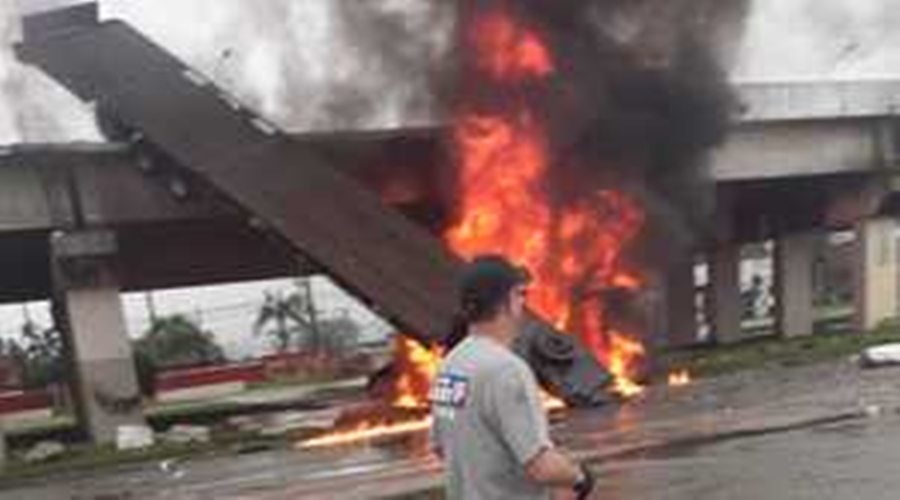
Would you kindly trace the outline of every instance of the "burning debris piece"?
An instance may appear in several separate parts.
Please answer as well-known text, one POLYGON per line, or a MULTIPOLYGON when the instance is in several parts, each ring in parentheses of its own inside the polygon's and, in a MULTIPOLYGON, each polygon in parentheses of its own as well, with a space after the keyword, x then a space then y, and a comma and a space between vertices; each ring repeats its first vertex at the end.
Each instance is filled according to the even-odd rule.
POLYGON ((397 375, 390 389, 389 400, 394 407, 409 409, 427 409, 429 405, 428 395, 431 383, 435 376, 442 356, 442 350, 438 345, 427 348, 418 342, 408 337, 398 334, 395 338, 396 367, 397 375))
POLYGON ((688 385, 692 383, 692 378, 689 371, 685 370, 679 370, 669 373, 667 383, 669 387, 680 387, 688 385))

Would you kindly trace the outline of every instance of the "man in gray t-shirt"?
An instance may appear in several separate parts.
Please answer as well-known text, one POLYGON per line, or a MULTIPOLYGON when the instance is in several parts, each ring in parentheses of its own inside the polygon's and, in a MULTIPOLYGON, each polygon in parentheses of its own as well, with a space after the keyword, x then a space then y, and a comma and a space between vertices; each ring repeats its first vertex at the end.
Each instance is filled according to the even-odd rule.
POLYGON ((571 490, 576 498, 587 498, 593 488, 593 476, 584 468, 579 468, 554 448, 549 436, 546 415, 542 407, 535 378, 529 366, 509 349, 519 330, 519 323, 524 312, 525 291, 528 280, 526 272, 498 256, 484 256, 475 259, 465 268, 460 281, 461 310, 468 324, 468 335, 453 348, 441 365, 431 391, 433 421, 432 442, 434 450, 445 462, 448 498, 454 500, 549 499, 553 489, 571 490))

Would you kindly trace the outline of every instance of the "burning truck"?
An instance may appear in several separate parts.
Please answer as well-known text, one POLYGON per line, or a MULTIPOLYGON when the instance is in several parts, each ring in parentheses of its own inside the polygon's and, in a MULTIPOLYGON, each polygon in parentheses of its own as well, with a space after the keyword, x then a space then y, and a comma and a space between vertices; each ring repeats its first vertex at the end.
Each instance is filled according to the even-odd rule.
POLYGON ((333 170, 317 148, 300 144, 122 22, 99 21, 95 4, 26 18, 19 57, 42 68, 84 100, 95 102, 105 132, 162 167, 184 172, 193 183, 208 186, 274 236, 303 255, 398 326, 396 361, 382 388, 384 403, 341 421, 336 432, 303 443, 303 447, 345 442, 374 435, 410 432, 427 426, 428 388, 441 354, 440 340, 450 333, 456 302, 453 280, 459 261, 480 253, 500 253, 530 269, 534 279, 528 305, 532 313, 517 350, 528 360, 547 390, 547 406, 594 405, 641 394, 650 331, 640 305, 649 281, 666 267, 672 254, 683 253, 704 236, 706 190, 698 172, 706 152, 725 137, 732 105, 731 94, 714 49, 721 18, 740 8, 733 2, 571 0, 459 0, 452 78, 434 93, 445 97, 445 141, 455 176, 449 202, 453 215, 436 237, 386 206, 378 195, 333 170), (190 111, 192 124, 178 119, 190 111))

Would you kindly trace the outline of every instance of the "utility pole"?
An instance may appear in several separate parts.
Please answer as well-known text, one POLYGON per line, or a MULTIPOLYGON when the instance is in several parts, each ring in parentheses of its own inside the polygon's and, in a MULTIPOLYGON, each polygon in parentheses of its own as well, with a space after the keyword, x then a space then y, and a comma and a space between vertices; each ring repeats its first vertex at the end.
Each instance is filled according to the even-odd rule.
POLYGON ((305 302, 314 340, 314 350, 317 354, 321 353, 322 348, 324 344, 318 322, 318 313, 314 298, 312 286, 312 282, 310 277, 304 277, 299 280, 300 284, 305 296, 305 302))
POLYGON ((196 307, 194 313, 198 329, 202 330, 203 328, 203 324, 204 320, 203 311, 200 307, 196 307))
POLYGON ((30 310, 28 303, 23 303, 22 306, 22 310, 24 321, 26 325, 31 325, 32 323, 32 318, 30 310))
POLYGON ((148 319, 150 323, 151 327, 156 324, 158 318, 156 309, 155 302, 152 291, 147 291, 144 295, 148 319))

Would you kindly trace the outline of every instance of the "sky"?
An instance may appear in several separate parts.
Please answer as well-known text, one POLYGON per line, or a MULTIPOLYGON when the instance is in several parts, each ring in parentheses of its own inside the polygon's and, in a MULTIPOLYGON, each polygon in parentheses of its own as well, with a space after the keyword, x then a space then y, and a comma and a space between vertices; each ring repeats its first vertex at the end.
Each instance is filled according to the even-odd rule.
MULTIPOLYGON (((452 22, 451 1, 398 0, 100 0, 103 17, 123 18, 281 126, 294 131, 351 128, 375 128, 433 122, 434 104, 430 90, 448 51, 452 22)), ((843 79, 900 77, 900 12, 894 0, 750 0, 750 8, 735 60, 728 63, 733 79, 741 81, 843 79)), ((88 108, 38 72, 15 62, 10 43, 17 38, 19 14, 72 3, 80 0, 1 0, 0 5, 0 144, 28 141, 98 141, 88 108)))
POLYGON ((900 74, 900 10, 896 0, 752 0, 739 55, 732 69, 732 79, 744 81, 851 79, 898 78, 900 74))
MULTIPOLYGON (((123 18, 279 125, 293 131, 389 127, 430 122, 435 107, 429 90, 446 57, 452 17, 446 14, 450 1, 384 0, 100 0, 103 17, 123 18)), ((735 59, 727 64, 733 81, 900 78, 900 13, 895 0, 752 0, 735 59)), ((68 0, 0 0, 0 143, 100 141, 87 104, 80 102, 38 71, 17 63, 11 45, 18 38, 20 13, 80 2, 68 0)), ((220 334, 231 355, 263 347, 248 332, 264 290, 292 287, 290 280, 158 292, 154 295, 160 313, 200 313, 203 323, 220 334)), ((390 329, 323 280, 315 286, 325 310, 348 309, 378 335, 390 329)), ((130 334, 138 335, 147 323, 143 296, 125 295, 130 334)), ((15 334, 22 322, 22 306, 0 306, 0 336, 15 334)), ((43 305, 29 305, 36 319, 46 315, 43 305)))

